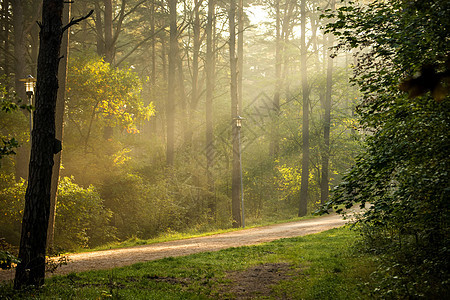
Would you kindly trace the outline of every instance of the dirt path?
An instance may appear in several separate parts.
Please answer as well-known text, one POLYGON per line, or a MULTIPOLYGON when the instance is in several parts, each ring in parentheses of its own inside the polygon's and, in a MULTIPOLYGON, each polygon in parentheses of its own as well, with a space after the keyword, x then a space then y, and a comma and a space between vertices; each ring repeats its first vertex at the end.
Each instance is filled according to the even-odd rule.
MULTIPOLYGON (((347 221, 342 219, 340 215, 329 215, 323 217, 312 219, 242 230, 238 231, 208 236, 141 246, 126 248, 74 254, 68 255, 70 260, 68 264, 57 269, 56 274, 67 274, 73 272, 79 272, 91 270, 107 269, 129 265, 140 262, 155 260, 167 257, 183 256, 201 252, 216 251, 227 248, 259 244, 279 239, 306 235, 323 231, 344 225, 347 221)), ((13 278, 13 271, 6 271, 0 270, 0 281, 9 280, 13 278)))

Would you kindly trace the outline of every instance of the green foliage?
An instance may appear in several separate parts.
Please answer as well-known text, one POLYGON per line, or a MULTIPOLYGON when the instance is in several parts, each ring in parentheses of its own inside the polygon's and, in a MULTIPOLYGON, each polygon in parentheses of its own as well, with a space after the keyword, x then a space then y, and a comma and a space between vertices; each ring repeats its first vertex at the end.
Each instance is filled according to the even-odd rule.
MULTIPOLYGON (((75 125, 80 140, 85 144, 86 150, 91 137, 97 138, 101 136, 100 130, 106 127, 112 128, 117 127, 125 130, 129 133, 138 133, 137 124, 137 120, 148 120, 154 113, 154 109, 152 104, 144 105, 140 96, 141 83, 137 75, 133 73, 131 69, 125 69, 114 68, 100 58, 87 56, 83 56, 71 61, 69 70, 67 96, 69 100, 67 108, 68 119, 75 125)), ((106 139, 112 138, 107 134, 103 134, 106 139)))
POLYGON ((118 237, 123 240, 133 237, 143 238, 145 239, 157 236, 163 233, 182 232, 207 225, 211 220, 208 214, 208 201, 211 196, 209 192, 195 185, 195 178, 192 174, 183 172, 181 168, 177 171, 157 168, 141 167, 138 173, 112 173, 104 179, 100 189, 101 196, 105 201, 105 206, 113 212, 112 225, 118 229, 118 237))
POLYGON ((328 16, 337 18, 336 22, 327 26, 341 41, 340 47, 360 48, 354 81, 358 83, 364 98, 358 109, 361 122, 361 129, 367 131, 366 148, 335 193, 327 208, 342 204, 348 208, 357 202, 370 203, 371 207, 360 221, 369 250, 385 252, 384 269, 380 274, 392 276, 393 280, 380 282, 380 288, 386 297, 395 297, 407 295, 411 297, 431 296, 443 293, 449 281, 449 231, 450 135, 450 103, 448 95, 443 101, 437 101, 433 89, 429 89, 432 93, 417 97, 408 97, 398 89, 399 83, 423 69, 423 65, 433 65, 440 73, 445 71, 445 62, 450 56, 450 47, 448 43, 450 23, 450 3, 446 1, 375 1, 367 6, 358 6, 353 3, 341 7, 336 14, 328 16))
MULTIPOLYGON (((58 191, 55 233, 55 248, 59 249, 68 250, 94 246, 108 242, 115 239, 114 230, 108 223, 111 216, 111 212, 103 207, 103 201, 93 187, 83 188, 73 183, 73 179, 65 177, 60 180, 58 191)), ((13 176, 0 175, 0 216, 0 237, 4 238, 8 243, 15 245, 19 245, 22 218, 25 199, 26 181, 22 179, 19 183, 15 183, 13 176)))
POLYGON ((10 269, 19 263, 21 261, 11 252, 15 252, 12 246, 6 242, 4 238, 0 238, 0 269, 1 269, 5 270, 10 269))
POLYGON ((21 222, 22 222, 25 199, 26 181, 22 178, 20 182, 15 183, 13 175, 5 175, 0 173, 0 225, 0 237, 5 238, 6 242, 14 245, 18 245, 20 240, 21 222))
POLYGON ((20 146, 19 145, 18 141, 14 138, 12 138, 8 140, 2 139, 3 145, 4 146, 0 146, 0 159, 4 158, 2 157, 5 156, 15 154, 15 153, 14 149, 20 146))
POLYGON ((3 144, 4 145, 0 145, 0 161, 4 156, 15 155, 15 149, 19 147, 19 142, 15 137, 22 139, 24 135, 23 130, 24 128, 23 123, 24 119, 20 117, 19 109, 24 109, 31 112, 31 106, 23 104, 20 104, 21 100, 16 98, 16 96, 12 92, 8 90, 6 85, 3 83, 4 79, 2 75, 0 78, 0 138, 3 144))
POLYGON ((87 188, 83 188, 74 183, 73 178, 63 177, 59 183, 56 213, 55 236, 55 247, 67 250, 100 245, 115 239, 114 233, 114 229, 108 224, 112 214, 109 210, 104 207, 103 201, 100 197, 99 193, 91 186, 87 188))
POLYGON ((6 270, 7 269, 11 269, 13 265, 14 264, 18 264, 20 261, 13 255, 8 251, 6 251, 0 250, 0 269, 6 270))

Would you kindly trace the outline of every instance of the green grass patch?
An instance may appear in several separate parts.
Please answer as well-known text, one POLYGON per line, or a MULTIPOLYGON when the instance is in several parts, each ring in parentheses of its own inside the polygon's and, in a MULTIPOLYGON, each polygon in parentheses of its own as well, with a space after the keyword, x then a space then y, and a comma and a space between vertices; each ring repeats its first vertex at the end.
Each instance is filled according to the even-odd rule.
POLYGON ((105 271, 96 271, 70 274, 66 276, 56 276, 47 280, 45 286, 37 291, 14 293, 9 285, 1 287, 0 292, 6 299, 32 298, 39 299, 213 299, 233 299, 237 297, 264 299, 279 299, 284 297, 288 299, 368 299, 368 287, 363 283, 370 282, 370 273, 376 268, 372 257, 360 254, 354 251, 352 246, 358 237, 357 233, 345 227, 303 237, 284 239, 256 246, 232 248, 220 251, 197 254, 184 257, 168 258, 105 271))

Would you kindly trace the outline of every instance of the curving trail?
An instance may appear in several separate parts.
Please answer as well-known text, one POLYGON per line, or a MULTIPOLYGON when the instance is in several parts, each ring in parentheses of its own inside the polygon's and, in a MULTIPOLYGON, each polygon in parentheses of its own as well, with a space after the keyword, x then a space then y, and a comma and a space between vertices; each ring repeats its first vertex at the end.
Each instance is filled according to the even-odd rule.
MULTIPOLYGON (((79 272, 93 270, 108 269, 130 265, 135 263, 149 261, 169 257, 183 256, 201 252, 216 251, 227 248, 260 244, 283 238, 297 237, 320 232, 342 226, 349 221, 344 219, 339 215, 333 214, 317 218, 268 226, 248 229, 202 237, 167 242, 126 248, 83 253, 73 254, 68 255, 70 262, 66 265, 59 268, 54 274, 60 275, 75 272, 79 272)), ((0 281, 12 280, 14 273, 12 270, 6 271, 0 269, 0 281)), ((47 274, 48 277, 53 274, 47 274)))

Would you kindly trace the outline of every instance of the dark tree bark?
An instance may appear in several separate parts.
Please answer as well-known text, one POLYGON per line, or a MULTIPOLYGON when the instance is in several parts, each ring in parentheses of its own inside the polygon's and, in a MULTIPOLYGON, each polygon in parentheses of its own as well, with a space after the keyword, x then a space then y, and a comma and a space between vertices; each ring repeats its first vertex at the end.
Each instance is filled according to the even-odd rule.
POLYGON ((60 49, 62 34, 67 28, 89 16, 92 12, 86 17, 71 21, 67 26, 63 27, 62 22, 63 0, 43 0, 42 20, 40 34, 40 44, 37 73, 36 100, 36 109, 34 113, 34 121, 32 135, 32 144, 29 168, 29 178, 25 198, 25 206, 23 216, 19 256, 20 262, 17 266, 14 283, 14 288, 19 289, 25 286, 39 286, 43 284, 45 275, 46 244, 50 205, 50 197, 53 160, 53 156, 61 150, 61 145, 55 140, 55 114, 58 86, 58 69, 60 57, 60 49))
POLYGON ((239 114, 238 103, 237 69, 236 46, 235 18, 236 11, 236 0, 230 0, 229 17, 229 23, 230 37, 229 44, 230 66, 231 80, 230 84, 231 102, 232 131, 232 144, 233 146, 232 157, 232 208, 233 228, 241 227, 240 197, 239 195, 240 191, 239 149, 238 130, 234 120, 239 114))
MULTIPOLYGON (((327 75, 325 100, 323 105, 324 109, 324 122, 323 127, 324 141, 324 145, 322 153, 322 171, 320 187, 321 191, 321 204, 325 204, 328 200, 329 194, 329 167, 330 145, 330 138, 331 116, 331 106, 332 86, 333 64, 333 60, 330 56, 330 52, 328 50, 327 67, 327 75)), ((333 36, 329 34, 328 39, 328 47, 332 47, 333 43, 333 36)), ((331 9, 334 10, 335 8, 335 1, 333 0, 331 3, 331 9)))
MULTIPOLYGON (((205 104, 206 108, 206 149, 207 171, 207 175, 208 189, 212 195, 214 192, 214 178, 212 172, 214 165, 214 158, 215 154, 213 130, 214 126, 213 119, 213 104, 214 82, 215 65, 213 41, 214 40, 213 31, 215 4, 215 0, 208 0, 208 13, 206 29, 206 61, 205 65, 206 73, 206 100, 205 104)), ((214 197, 211 197, 209 204, 209 208, 211 212, 211 215, 215 215, 216 211, 216 203, 214 197)))
POLYGON ((16 289, 28 285, 39 286, 43 284, 45 273, 46 240, 49 216, 51 181, 53 162, 53 156, 55 152, 55 110, 58 86, 58 81, 57 77, 62 33, 62 20, 63 0, 44 0, 40 38, 40 48, 38 62, 36 97, 36 110, 34 114, 34 123, 32 135, 32 145, 29 172, 29 180, 25 198, 25 205, 22 228, 19 256, 21 261, 17 267, 14 285, 16 289))
POLYGON ((178 36, 177 31, 177 0, 168 0, 169 12, 170 34, 168 65, 168 93, 166 105, 167 140, 166 153, 166 164, 169 166, 173 166, 174 161, 175 141, 175 98, 176 94, 175 91, 176 79, 177 49, 178 48, 177 41, 178 36))
POLYGON ((308 192, 309 178, 309 158, 310 154, 309 143, 310 145, 309 136, 309 90, 307 74, 307 60, 306 37, 306 0, 302 0, 301 3, 301 77, 303 102, 302 106, 303 110, 302 115, 303 119, 302 124, 302 171, 301 180, 300 201, 298 217, 305 216, 307 213, 308 192))
MULTIPOLYGON (((62 58, 59 66, 58 73, 59 88, 57 95, 57 100, 55 112, 55 138, 61 142, 63 139, 63 123, 65 107, 65 93, 66 89, 67 73, 69 50, 69 31, 63 33, 61 48, 61 54, 62 58)), ((53 249, 54 233, 54 229, 56 213, 57 190, 58 186, 62 153, 61 151, 54 156, 54 164, 52 173, 50 207, 49 224, 47 242, 47 249, 53 249)), ((63 14, 63 24, 69 23, 71 11, 71 2, 64 5, 63 14)))

